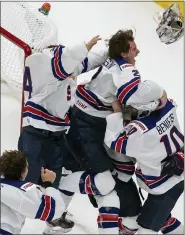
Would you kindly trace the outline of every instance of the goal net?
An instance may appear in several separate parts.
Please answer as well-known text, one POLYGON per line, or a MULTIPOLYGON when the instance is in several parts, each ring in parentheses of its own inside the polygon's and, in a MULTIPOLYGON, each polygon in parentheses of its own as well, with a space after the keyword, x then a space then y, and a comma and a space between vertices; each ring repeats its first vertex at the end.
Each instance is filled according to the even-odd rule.
POLYGON ((20 91, 20 95, 23 85, 23 80, 24 66, 25 58, 30 54, 35 52, 40 51, 49 45, 58 43, 58 36, 56 27, 49 17, 46 16, 41 13, 37 9, 25 2, 2 2, 1 5, 1 82, 6 82, 14 88, 20 91))

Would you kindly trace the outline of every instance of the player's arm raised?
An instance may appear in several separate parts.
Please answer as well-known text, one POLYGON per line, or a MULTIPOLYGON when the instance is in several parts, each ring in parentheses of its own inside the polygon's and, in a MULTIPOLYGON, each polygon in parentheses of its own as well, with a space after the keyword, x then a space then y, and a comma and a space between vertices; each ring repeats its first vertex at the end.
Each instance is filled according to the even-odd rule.
POLYGON ((53 48, 53 56, 51 60, 52 70, 54 76, 59 80, 63 80, 68 77, 72 75, 79 65, 84 61, 88 54, 89 50, 96 44, 98 40, 100 40, 99 36, 96 36, 91 39, 88 43, 83 42, 79 44, 72 47, 67 47, 60 45, 53 48))
MULTIPOLYGON (((94 47, 93 50, 90 50, 87 56, 83 61, 83 62, 78 65, 73 74, 73 75, 78 76, 79 74, 87 72, 96 68, 100 66, 105 62, 108 57, 108 50, 107 48, 103 49, 99 49, 98 47, 94 47)), ((98 36, 94 37, 94 39, 90 40, 95 43, 94 44, 93 46, 101 39, 98 34, 98 36)), ((92 43, 91 44, 92 46, 92 43)))

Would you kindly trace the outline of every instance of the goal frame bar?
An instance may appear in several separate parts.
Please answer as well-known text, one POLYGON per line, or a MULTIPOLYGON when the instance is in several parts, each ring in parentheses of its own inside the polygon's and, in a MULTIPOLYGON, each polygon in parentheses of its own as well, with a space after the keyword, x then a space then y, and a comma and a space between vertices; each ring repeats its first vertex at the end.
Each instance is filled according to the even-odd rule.
MULTIPOLYGON (((25 67, 25 61, 28 56, 32 54, 32 51, 30 46, 20 39, 6 30, 6 29, 0 26, 0 35, 1 35, 24 51, 24 69, 25 67)), ((24 76, 23 74, 22 83, 22 101, 21 112, 20 129, 20 133, 22 129, 23 110, 24 106, 24 91, 23 82, 24 76)), ((24 75, 24 70, 23 73, 24 75)))

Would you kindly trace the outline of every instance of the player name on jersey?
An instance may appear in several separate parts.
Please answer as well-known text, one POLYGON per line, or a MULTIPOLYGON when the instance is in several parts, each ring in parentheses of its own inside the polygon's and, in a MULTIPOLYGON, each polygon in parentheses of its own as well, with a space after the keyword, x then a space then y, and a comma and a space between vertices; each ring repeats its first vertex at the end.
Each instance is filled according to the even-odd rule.
POLYGON ((174 121, 174 117, 172 112, 164 121, 157 126, 156 127, 159 134, 159 135, 163 134, 166 130, 170 128, 174 121))

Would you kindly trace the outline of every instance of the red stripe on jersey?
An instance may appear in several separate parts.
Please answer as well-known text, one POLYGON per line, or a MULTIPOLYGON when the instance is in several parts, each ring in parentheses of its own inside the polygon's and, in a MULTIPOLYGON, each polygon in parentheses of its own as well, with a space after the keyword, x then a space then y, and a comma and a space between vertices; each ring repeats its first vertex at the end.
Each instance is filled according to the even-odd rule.
POLYGON ((57 123, 64 123, 62 122, 69 123, 70 121, 68 116, 67 114, 64 120, 61 120, 55 117, 53 117, 37 109, 30 106, 25 106, 24 108, 24 112, 30 112, 37 115, 45 118, 49 120, 53 121, 57 123))
POLYGON ((119 97, 120 102, 122 103, 123 100, 127 93, 137 85, 141 82, 140 81, 139 79, 130 84, 125 88, 123 90, 120 94, 119 97))
POLYGON ((118 220, 118 215, 110 214, 100 214, 102 215, 98 216, 97 222, 103 222, 101 221, 106 222, 117 222, 118 220))
POLYGON ((50 196, 46 195, 45 196, 45 205, 43 213, 40 219, 41 220, 45 221, 49 215, 51 208, 51 200, 50 196))
POLYGON ((127 165, 123 163, 123 164, 114 163, 117 168, 120 169, 121 169, 125 170, 123 169, 133 171, 135 170, 135 166, 133 165, 127 165))
POLYGON ((85 187, 87 194, 94 195, 93 192, 92 187, 91 189, 91 184, 90 175, 88 175, 85 181, 85 187))
POLYGON ((95 100, 85 91, 84 86, 85 85, 78 85, 78 89, 77 87, 78 90, 81 94, 82 95, 88 100, 95 104, 97 104, 96 100, 95 100))
POLYGON ((116 152, 120 152, 122 147, 122 143, 123 143, 125 139, 126 141, 127 136, 122 136, 124 137, 120 137, 117 141, 115 148, 115 149, 116 152))
POLYGON ((55 71, 58 76, 62 78, 66 78, 68 76, 66 76, 61 72, 59 67, 58 62, 60 58, 59 57, 59 48, 58 46, 57 51, 55 55, 54 62, 55 71))

